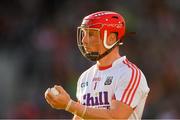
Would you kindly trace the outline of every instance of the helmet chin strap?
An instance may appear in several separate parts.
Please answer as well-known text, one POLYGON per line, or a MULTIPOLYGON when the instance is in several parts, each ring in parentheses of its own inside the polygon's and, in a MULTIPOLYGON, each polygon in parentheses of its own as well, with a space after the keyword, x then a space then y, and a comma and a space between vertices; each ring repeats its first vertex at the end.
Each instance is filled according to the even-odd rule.
MULTIPOLYGON (((83 54, 90 60, 93 61, 97 61, 101 59, 111 52, 116 46, 124 45, 123 44, 124 38, 127 37, 134 35, 135 35, 135 32, 132 32, 128 33, 124 36, 120 39, 122 40, 117 40, 115 43, 110 46, 107 46, 110 48, 104 52, 104 53, 100 55, 99 52, 93 52, 83 54)), ((106 40, 107 42, 107 34, 105 38, 106 40)))
POLYGON ((116 43, 116 42, 111 45, 108 45, 107 42, 107 30, 104 30, 104 38, 103 43, 105 48, 108 49, 112 48, 116 43))
POLYGON ((86 57, 93 61, 97 61, 101 59, 111 52, 115 47, 123 44, 122 41, 120 44, 120 40, 119 40, 114 43, 116 44, 112 44, 114 45, 109 49, 107 50, 102 54, 100 56, 99 52, 95 52, 87 53, 85 55, 86 57))
MULTIPOLYGON (((103 43, 105 48, 107 49, 109 50, 107 50, 102 54, 97 57, 97 60, 100 60, 101 59, 111 52, 115 47, 123 44, 123 43, 119 41, 121 40, 119 40, 115 42, 111 45, 108 45, 107 42, 107 30, 104 30, 104 38, 103 43)), ((99 54, 97 51, 95 54, 99 54)))

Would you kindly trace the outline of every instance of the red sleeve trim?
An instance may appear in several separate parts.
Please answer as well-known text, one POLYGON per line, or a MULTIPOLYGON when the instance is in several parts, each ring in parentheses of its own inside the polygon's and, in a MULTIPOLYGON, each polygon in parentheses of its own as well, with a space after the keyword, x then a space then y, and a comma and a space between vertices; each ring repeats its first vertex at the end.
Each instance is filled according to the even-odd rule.
POLYGON ((130 69, 131 67, 132 73, 129 83, 124 92, 122 96, 121 101, 122 102, 129 105, 131 104, 134 97, 136 91, 138 87, 140 82, 141 74, 140 70, 133 64, 126 59, 122 62, 125 64, 126 64, 130 69))

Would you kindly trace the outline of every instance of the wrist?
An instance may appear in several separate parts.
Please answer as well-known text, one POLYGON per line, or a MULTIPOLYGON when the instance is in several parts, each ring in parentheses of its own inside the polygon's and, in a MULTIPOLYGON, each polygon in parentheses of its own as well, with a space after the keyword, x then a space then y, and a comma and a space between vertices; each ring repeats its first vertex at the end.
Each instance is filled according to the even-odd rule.
POLYGON ((83 111, 81 115, 81 118, 84 118, 87 108, 87 107, 86 105, 83 109, 83 111))
POLYGON ((76 102, 72 100, 70 101, 69 101, 67 105, 65 110, 69 112, 82 118, 84 118, 85 115, 87 110, 87 106, 82 105, 78 102, 76 102))
POLYGON ((69 111, 70 106, 71 107, 73 100, 70 99, 67 104, 65 108, 65 111, 69 111))

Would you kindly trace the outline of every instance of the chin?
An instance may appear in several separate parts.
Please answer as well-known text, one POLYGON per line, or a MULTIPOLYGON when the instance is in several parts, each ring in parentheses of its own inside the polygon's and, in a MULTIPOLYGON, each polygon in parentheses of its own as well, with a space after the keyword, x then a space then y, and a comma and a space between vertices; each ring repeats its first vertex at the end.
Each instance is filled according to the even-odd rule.
POLYGON ((93 51, 88 48, 85 48, 85 51, 89 53, 93 51))

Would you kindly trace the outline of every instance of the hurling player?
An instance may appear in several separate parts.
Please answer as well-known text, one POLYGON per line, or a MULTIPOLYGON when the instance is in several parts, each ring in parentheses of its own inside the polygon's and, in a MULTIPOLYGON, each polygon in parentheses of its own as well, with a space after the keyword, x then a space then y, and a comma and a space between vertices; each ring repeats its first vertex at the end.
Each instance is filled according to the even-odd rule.
POLYGON ((123 43, 123 39, 125 35, 125 29, 126 27, 124 18, 118 13, 109 11, 101 11, 99 12, 95 12, 83 18, 82 24, 78 27, 77 32, 77 43, 80 50, 83 56, 92 61, 96 61, 96 64, 89 68, 89 69, 82 73, 77 83, 77 94, 76 94, 78 101, 72 100, 68 93, 60 86, 55 86, 55 87, 59 93, 58 95, 54 95, 49 89, 46 91, 45 98, 48 103, 55 109, 63 109, 74 114, 74 119, 141 119, 145 103, 147 97, 149 92, 149 88, 147 84, 146 79, 142 71, 134 64, 127 59, 126 56, 121 56, 119 52, 119 48, 123 43))

